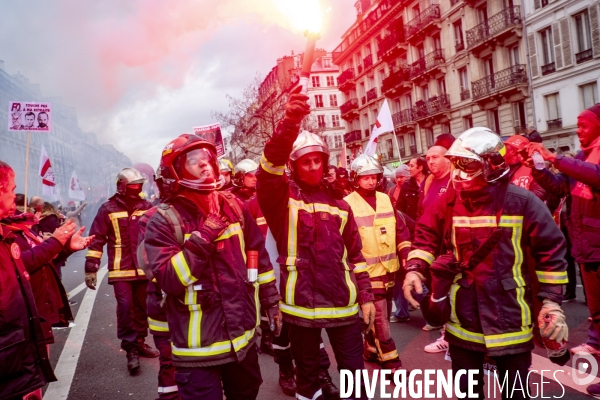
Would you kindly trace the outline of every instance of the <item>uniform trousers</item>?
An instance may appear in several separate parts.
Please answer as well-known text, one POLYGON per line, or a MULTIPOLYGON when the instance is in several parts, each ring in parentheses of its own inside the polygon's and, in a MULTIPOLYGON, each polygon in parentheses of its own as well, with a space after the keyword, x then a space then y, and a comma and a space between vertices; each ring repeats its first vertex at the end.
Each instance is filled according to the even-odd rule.
MULTIPOLYGON (((281 370, 288 371, 294 368, 291 348, 289 336, 290 327, 290 323, 283 321, 281 333, 279 337, 275 337, 273 341, 274 360, 279 366, 281 370)), ((325 350, 322 338, 320 341, 320 350, 319 365, 320 369, 328 370, 331 364, 327 351, 325 350)))
POLYGON ((146 298, 147 280, 136 280, 134 281, 119 281, 112 283, 117 303, 117 336, 121 341, 121 349, 128 351, 137 346, 138 339, 143 340, 147 335, 148 326, 146 308, 146 298))

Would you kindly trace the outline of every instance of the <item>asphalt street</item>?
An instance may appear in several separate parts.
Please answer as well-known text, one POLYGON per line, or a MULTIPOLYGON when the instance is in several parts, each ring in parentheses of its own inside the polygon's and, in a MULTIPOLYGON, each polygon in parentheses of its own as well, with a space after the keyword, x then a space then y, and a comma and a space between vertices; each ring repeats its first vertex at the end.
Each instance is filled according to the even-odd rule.
MULTIPOLYGON (((116 333, 116 304, 113 291, 105 275, 96 293, 80 286, 84 276, 84 251, 72 256, 63 269, 63 283, 68 293, 80 291, 71 298, 79 303, 73 307, 77 325, 71 328, 54 330, 56 341, 51 347, 51 360, 60 381, 45 388, 44 400, 73 399, 109 399, 113 400, 156 399, 158 359, 141 359, 141 373, 133 378, 127 374, 125 353, 120 349, 116 333)), ((426 354, 422 348, 439 337, 439 331, 425 332, 421 329, 425 323, 419 311, 412 311, 410 322, 392 324, 392 334, 404 365, 408 370, 424 369, 449 370, 452 364, 444 359, 444 353, 426 354)), ((570 362, 566 367, 559 367, 548 362, 545 349, 536 347, 532 370, 562 370, 566 372, 544 372, 543 386, 540 374, 532 373, 530 377, 532 398, 560 398, 572 400, 591 398, 585 394, 585 386, 575 385, 571 376, 570 362), (565 383, 561 386, 552 379, 553 375, 565 383)), ((578 287, 578 301, 563 304, 570 329, 569 345, 574 346, 584 342, 587 335, 588 312, 583 300, 582 288, 578 287)), ((269 355, 259 355, 261 372, 264 381, 258 399, 286 399, 278 385, 278 368, 269 355)), ((335 383, 339 386, 339 378, 334 357, 325 335, 326 346, 332 362, 330 372, 335 383)), ((491 391, 489 398, 502 398, 491 391)), ((379 368, 372 364, 365 364, 371 370, 379 368)), ((375 398, 381 399, 378 386, 375 398)), ((153 345, 151 337, 147 341, 153 345)), ((106 263, 105 256, 102 265, 106 263)))

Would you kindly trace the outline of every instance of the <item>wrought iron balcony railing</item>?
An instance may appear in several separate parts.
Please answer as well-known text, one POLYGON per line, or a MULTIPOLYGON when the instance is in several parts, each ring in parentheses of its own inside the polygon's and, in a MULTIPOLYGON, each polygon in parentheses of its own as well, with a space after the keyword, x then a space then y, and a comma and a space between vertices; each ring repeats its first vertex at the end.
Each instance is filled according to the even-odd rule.
POLYGON ((353 68, 349 68, 345 70, 338 76, 338 86, 342 86, 348 81, 354 78, 354 72, 353 68))
POLYGON ((407 39, 411 37, 424 29, 428 25, 435 20, 440 18, 440 9, 439 4, 433 4, 423 11, 420 15, 416 17, 408 23, 405 27, 405 36, 407 39))
POLYGON ((354 142, 359 141, 362 139, 360 130, 354 130, 345 134, 344 135, 344 142, 347 144, 354 142))
POLYGON ((373 100, 377 98, 377 88, 375 87, 367 91, 367 101, 369 101, 373 100))
POLYGON ((349 113, 349 112, 358 108, 358 99, 356 98, 352 98, 340 106, 340 110, 342 115, 349 113))
POLYGON ((402 20, 398 20, 398 21, 394 23, 396 27, 390 34, 382 39, 379 43, 379 50, 378 54, 380 58, 386 53, 393 48, 399 43, 405 42, 404 27, 402 23, 402 20))
POLYGON ((460 92, 460 97, 462 102, 463 101, 469 99, 471 96, 470 91, 469 89, 465 89, 460 92))
POLYGON ((542 73, 542 75, 546 75, 552 73, 556 71, 555 65, 555 62, 550 63, 545 65, 542 65, 541 69, 542 73))
POLYGON ((594 57, 593 56, 592 48, 583 51, 575 54, 577 64, 590 60, 594 57))
POLYGON ((508 28, 521 24, 520 6, 512 6, 504 9, 500 12, 490 17, 488 20, 481 23, 466 32, 467 40, 467 44, 469 48, 479 44, 491 38, 508 28))
POLYGON ((414 112, 414 116, 415 120, 426 118, 432 116, 436 114, 450 109, 449 95, 446 94, 432 97, 426 101, 421 100, 415 103, 414 112))
POLYGON ((527 77, 525 65, 521 64, 517 64, 479 80, 472 82, 473 99, 476 100, 513 86, 520 84, 527 84, 527 77))
POLYGON ((561 129, 562 127, 562 119, 560 118, 556 119, 546 121, 547 123, 548 130, 554 130, 561 129))
POLYGON ((363 60, 363 66, 365 71, 373 65, 373 59, 372 54, 368 54, 363 60))
POLYGON ((411 108, 407 108, 409 109, 402 110, 399 112, 393 114, 392 117, 393 122, 395 126, 404 125, 410 122, 414 121, 413 115, 413 111, 411 108))
POLYGON ((430 70, 436 67, 445 63, 444 55, 442 49, 437 49, 432 52, 417 60, 415 63, 411 64, 410 77, 411 79, 417 77, 430 70))
POLYGON ((464 50, 465 48, 464 42, 461 40, 462 41, 457 41, 455 44, 455 48, 456 52, 458 52, 464 50))

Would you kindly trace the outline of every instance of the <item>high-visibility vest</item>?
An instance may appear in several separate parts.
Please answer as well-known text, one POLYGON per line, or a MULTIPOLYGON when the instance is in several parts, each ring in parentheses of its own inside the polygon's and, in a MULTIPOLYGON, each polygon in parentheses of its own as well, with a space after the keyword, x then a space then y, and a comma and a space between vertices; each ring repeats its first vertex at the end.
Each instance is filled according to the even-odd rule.
POLYGON ((396 226, 395 211, 388 195, 376 191, 376 211, 356 192, 354 192, 344 198, 351 208, 360 233, 362 244, 362 253, 366 261, 369 275, 372 278, 384 275, 388 273, 397 271, 399 267, 396 250, 396 226))

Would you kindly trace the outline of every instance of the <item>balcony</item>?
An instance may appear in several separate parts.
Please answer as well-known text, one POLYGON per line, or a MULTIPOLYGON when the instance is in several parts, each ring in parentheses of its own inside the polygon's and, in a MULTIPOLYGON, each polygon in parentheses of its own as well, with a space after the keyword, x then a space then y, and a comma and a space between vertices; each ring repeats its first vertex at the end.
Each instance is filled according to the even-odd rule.
POLYGON ((441 95, 432 97, 426 101, 420 100, 415 104, 414 115, 415 120, 419 121, 425 119, 430 118, 440 113, 450 110, 450 106, 449 95, 445 94, 446 95, 441 95))
POLYGON ((520 6, 508 7, 466 32, 468 48, 478 57, 481 52, 488 48, 494 48, 498 45, 503 45, 505 40, 515 34, 520 38, 522 35, 522 23, 520 10, 520 6))
POLYGON ((410 89, 411 85, 410 78, 410 67, 405 65, 398 68, 392 69, 389 76, 382 81, 382 92, 385 93, 391 92, 392 93, 401 91, 403 89, 410 89))
POLYGON ((406 51, 407 49, 404 32, 404 26, 402 20, 398 19, 390 24, 389 28, 392 32, 380 41, 378 47, 378 57, 385 61, 389 61, 398 56, 401 51, 406 51))
POLYGON ((527 89, 528 82, 525 65, 519 64, 498 72, 479 80, 472 82, 473 101, 481 101, 490 96, 504 96, 505 100, 510 98, 514 93, 519 93, 524 97, 528 96, 527 89))
POLYGON ((546 121, 548 131, 561 129, 562 127, 562 119, 560 118, 556 119, 546 121))
POLYGON ((583 51, 575 54, 577 64, 590 60, 593 58, 593 53, 591 48, 583 51))
POLYGON ((395 127, 399 128, 408 124, 412 122, 414 122, 414 114, 413 109, 409 108, 393 114, 392 117, 393 122, 395 127))
POLYGON ((378 96, 376 87, 373 88, 366 92, 367 102, 369 102, 376 99, 378 96))
POLYGON ((344 135, 344 141, 346 145, 351 146, 357 142, 358 142, 359 145, 362 139, 360 130, 354 130, 344 135))
POLYGON ((373 65, 373 59, 372 54, 370 54, 364 58, 363 61, 363 65, 364 71, 365 71, 373 65))
POLYGON ((345 70, 338 76, 338 84, 340 91, 347 91, 351 86, 354 82, 353 83, 354 76, 354 72, 353 68, 349 68, 345 70))
POLYGON ((428 31, 434 22, 438 22, 440 18, 440 9, 439 4, 433 4, 423 11, 420 15, 409 22, 405 27, 405 36, 408 41, 422 37, 428 35, 428 31))
POLYGON ((465 89, 460 92, 460 97, 461 101, 464 101, 470 99, 471 96, 470 91, 469 89, 465 89))
POLYGON ((348 120, 352 119, 353 115, 357 115, 359 113, 357 112, 358 106, 358 99, 356 98, 352 98, 340 106, 341 116, 343 119, 348 120))
POLYGON ((546 75, 552 73, 556 71, 555 64, 555 62, 550 63, 545 65, 541 65, 542 75, 546 75))
POLYGON ((444 54, 442 49, 436 49, 436 50, 428 54, 421 58, 411 65, 410 74, 410 78, 413 79, 420 77, 426 73, 433 72, 433 70, 445 64, 444 54))

